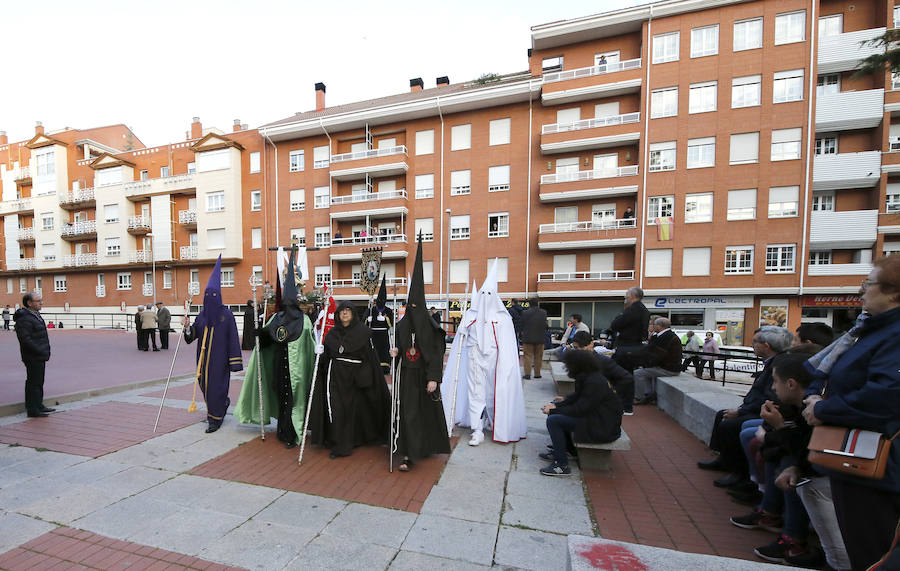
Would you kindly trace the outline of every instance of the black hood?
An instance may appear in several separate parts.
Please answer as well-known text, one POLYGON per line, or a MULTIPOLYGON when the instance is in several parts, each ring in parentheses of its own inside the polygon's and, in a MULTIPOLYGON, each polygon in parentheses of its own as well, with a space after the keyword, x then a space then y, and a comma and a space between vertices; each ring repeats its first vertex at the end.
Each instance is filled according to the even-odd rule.
POLYGON ((416 334, 416 344, 422 349, 439 346, 443 339, 443 331, 434 320, 426 305, 424 282, 422 237, 420 232, 418 240, 417 251, 411 281, 409 286, 407 304, 404 316, 397 324, 397 344, 402 347, 407 348, 412 345, 412 334, 416 334))
POLYGON ((383 275, 381 285, 378 293, 375 299, 375 307, 382 311, 386 307, 387 299, 386 276, 387 275, 383 275))
POLYGON ((300 338, 304 328, 304 316, 299 306, 297 290, 294 275, 294 261, 292 255, 288 264, 286 281, 281 302, 281 309, 273 319, 269 326, 276 342, 290 342, 300 338))

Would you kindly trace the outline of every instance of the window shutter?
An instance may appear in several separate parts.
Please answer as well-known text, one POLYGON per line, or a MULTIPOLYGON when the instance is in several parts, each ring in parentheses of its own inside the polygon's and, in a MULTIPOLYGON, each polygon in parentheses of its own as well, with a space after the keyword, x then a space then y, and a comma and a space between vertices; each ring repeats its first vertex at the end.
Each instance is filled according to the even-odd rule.
POLYGON ((756 208, 756 189, 742 189, 740 190, 730 190, 728 193, 728 209, 756 208))
POLYGON ((761 75, 753 75, 749 76, 738 77, 734 78, 732 82, 733 86, 740 86, 744 85, 757 84, 761 82, 761 75))
POLYGON ((489 186, 500 185, 509 185, 510 181, 510 174, 509 165, 493 166, 489 168, 489 186))
POLYGON ((425 235, 433 235, 434 229, 434 222, 433 218, 422 218, 415 220, 415 238, 417 238, 420 232, 425 235))
POLYGON ((730 158, 730 163, 742 163, 757 162, 759 154, 758 150, 759 142, 759 132, 751 133, 735 134, 731 135, 730 158))
POLYGON ((799 186, 790 186, 788 187, 774 187, 769 189, 769 203, 798 202, 799 192, 799 186))
POLYGON ((646 251, 646 260, 645 273, 647 277, 667 277, 671 276, 672 258, 672 249, 651 249, 646 251))
POLYGON ((666 142, 651 143, 649 149, 651 152, 655 151, 672 150, 676 149, 676 141, 668 141, 666 142))
POLYGON ((573 108, 571 109, 565 109, 557 111, 557 123, 561 124, 577 122, 581 119, 580 114, 580 108, 573 108))
POLYGON ((469 186, 471 181, 471 172, 468 170, 463 170, 459 171, 451 171, 451 187, 469 186))
POLYGON ((566 255, 554 255, 553 260, 553 272, 558 274, 561 273, 576 273, 576 255, 572 254, 568 254, 566 255))
POLYGON ((422 155, 433 154, 434 150, 434 130, 425 130, 423 131, 417 131, 415 137, 415 155, 422 155))
POLYGON ((507 118, 490 121, 489 145, 497 145, 508 144, 510 141, 510 132, 511 120, 507 118))
POLYGON ((788 129, 772 130, 772 142, 773 144, 789 142, 800 141, 802 137, 802 128, 792 128, 788 129))
POLYGON ((682 276, 707 276, 710 272, 710 257, 711 249, 708 247, 698 247, 696 248, 684 248, 683 253, 683 265, 682 276))
POLYGON ((449 271, 450 275, 449 277, 451 283, 469 283, 469 260, 451 260, 449 271))

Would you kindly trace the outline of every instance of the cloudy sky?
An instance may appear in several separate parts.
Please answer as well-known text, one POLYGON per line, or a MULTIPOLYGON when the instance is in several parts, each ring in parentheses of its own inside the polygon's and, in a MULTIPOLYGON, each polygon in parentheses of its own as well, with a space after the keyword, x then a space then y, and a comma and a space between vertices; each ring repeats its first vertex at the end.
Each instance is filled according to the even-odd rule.
POLYGON ((453 83, 476 78, 485 73, 507 73, 526 70, 531 26, 603 12, 642 3, 635 0, 565 0, 471 0, 367 2, 355 0, 306 1, 158 0, 141 2, 46 0, 39 2, 17 2, 4 6, 3 42, 8 56, 0 89, 0 129, 8 132, 10 142, 29 139, 38 120, 49 130, 127 123, 148 146, 182 140, 193 116, 200 116, 202 123, 228 131, 236 117, 253 127, 315 107, 314 82, 326 83, 328 106, 407 91, 409 78, 423 77, 426 88, 433 87, 436 76, 448 75, 453 83))

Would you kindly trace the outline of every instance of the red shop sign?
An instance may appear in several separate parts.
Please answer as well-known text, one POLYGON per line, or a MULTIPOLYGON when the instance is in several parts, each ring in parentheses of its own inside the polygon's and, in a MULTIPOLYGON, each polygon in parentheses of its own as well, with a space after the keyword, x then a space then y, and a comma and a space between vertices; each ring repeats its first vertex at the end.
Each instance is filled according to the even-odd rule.
POLYGON ((861 296, 854 294, 845 294, 843 295, 805 295, 801 296, 801 307, 862 307, 861 296))

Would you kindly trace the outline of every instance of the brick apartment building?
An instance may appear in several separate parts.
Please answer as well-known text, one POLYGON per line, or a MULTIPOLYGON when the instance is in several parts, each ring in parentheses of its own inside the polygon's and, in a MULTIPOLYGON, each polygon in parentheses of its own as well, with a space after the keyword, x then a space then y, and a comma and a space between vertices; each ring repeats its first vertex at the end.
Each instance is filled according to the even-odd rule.
POLYGON ((403 296, 418 231, 425 236, 427 294, 438 308, 484 278, 490 259, 501 258, 501 292, 508 297, 540 296, 556 323, 575 311, 598 330, 620 310, 623 291, 635 284, 644 288, 652 311, 670 316, 678 328, 720 329, 727 343, 744 344, 761 320, 795 326, 802 320, 823 320, 843 330, 858 311, 857 289, 875 258, 900 249, 900 176, 900 129, 890 123, 900 108, 900 79, 887 74, 853 78, 861 60, 876 49, 859 43, 878 36, 899 17, 889 2, 674 0, 533 27, 527 71, 454 84, 443 76, 428 90, 417 77, 407 93, 333 107, 325 106, 325 85, 316 84, 317 109, 249 130, 204 133, 196 120, 186 142, 147 150, 123 127, 61 132, 10 145, 0 138, 5 294, 0 303, 15 303, 20 290, 41 286, 48 305, 108 310, 153 299, 151 253, 156 254, 156 296, 174 306, 184 302, 187 282, 204 282, 214 257, 222 253, 228 272, 225 302, 239 304, 249 296, 249 275, 274 278, 274 260, 265 248, 289 244, 293 236, 307 247, 311 282, 330 282, 340 297, 363 299, 358 287, 362 246, 382 246, 385 272, 403 296), (48 156, 56 157, 55 175, 47 174, 48 156))

